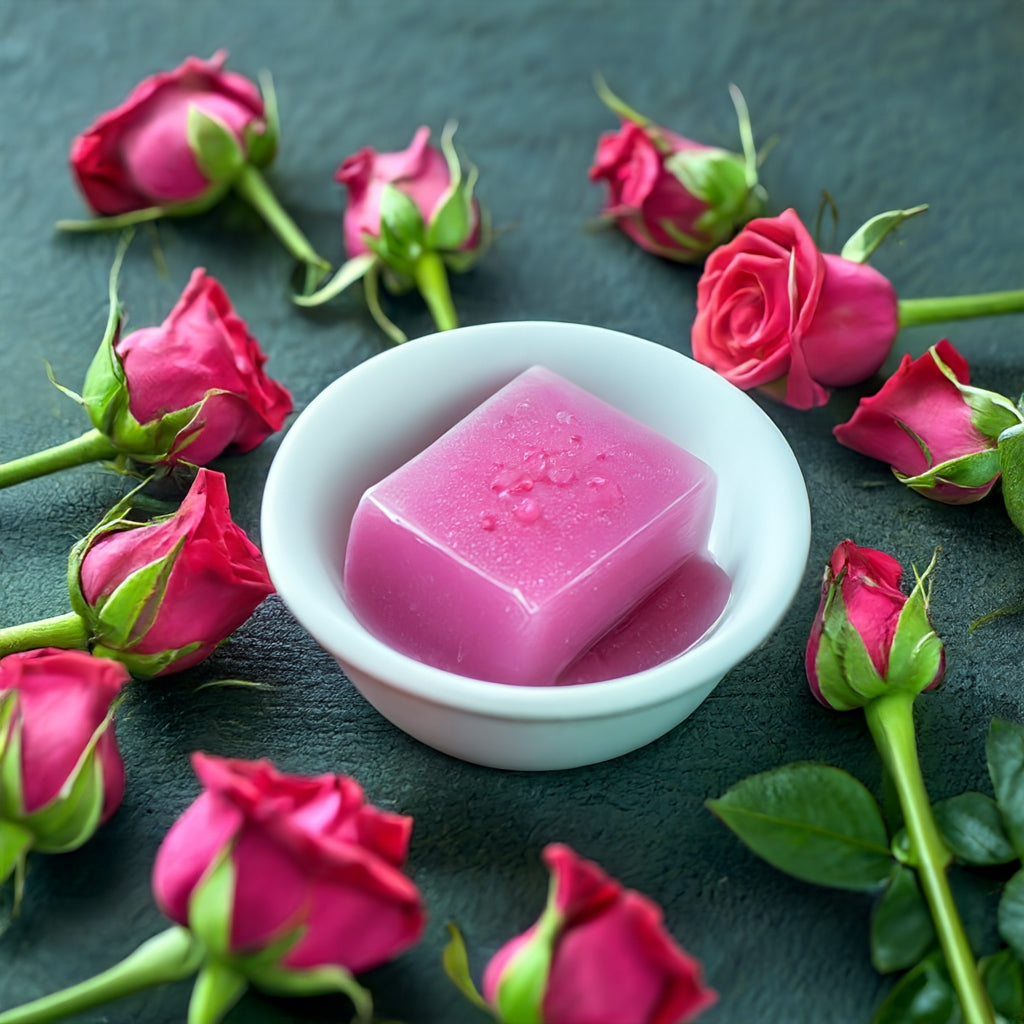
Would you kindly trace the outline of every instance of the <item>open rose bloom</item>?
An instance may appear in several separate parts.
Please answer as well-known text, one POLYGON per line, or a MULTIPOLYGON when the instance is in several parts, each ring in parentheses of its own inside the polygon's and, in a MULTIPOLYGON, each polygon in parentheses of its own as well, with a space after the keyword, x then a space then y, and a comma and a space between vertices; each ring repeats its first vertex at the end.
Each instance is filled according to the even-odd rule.
POLYGON ((833 429, 839 443, 890 465, 900 482, 930 498, 948 504, 965 504, 983 499, 1000 479, 1001 467, 997 442, 1002 431, 1022 424, 1022 415, 1008 398, 970 386, 968 362, 948 341, 942 340, 917 359, 905 354, 899 366, 876 395, 861 399, 851 420, 833 429))
POLYGON ((818 612, 813 623, 806 652, 806 673, 812 691, 821 703, 836 710, 856 709, 896 688, 915 694, 938 685, 945 670, 945 651, 928 618, 928 590, 925 583, 928 571, 919 576, 909 596, 899 588, 903 569, 897 560, 883 551, 861 547, 846 539, 835 548, 825 569, 818 612))
POLYGON ((267 991, 297 991, 305 978, 308 991, 330 991, 338 980, 387 962, 418 941, 425 925, 425 911, 417 888, 403 872, 413 820, 366 804, 361 787, 351 778, 335 775, 308 777, 281 774, 268 762, 230 760, 196 753, 192 762, 204 791, 170 829, 156 856, 152 885, 158 905, 174 921, 194 931, 214 958, 229 958, 233 968, 267 991))
POLYGON ((697 310, 691 333, 693 357, 742 389, 763 388, 787 405, 804 410, 827 402, 830 388, 854 385, 872 376, 882 365, 900 328, 897 296, 888 279, 866 264, 820 252, 794 210, 786 210, 777 217, 752 219, 733 240, 711 252, 698 285, 697 310))
POLYGON ((715 1001, 715 993, 703 985, 700 964, 683 951, 664 929, 660 908, 641 894, 624 888, 595 864, 584 859, 564 844, 551 844, 542 853, 552 875, 548 903, 538 923, 500 949, 485 968, 482 997, 510 1024, 520 1021, 538 1021, 542 1024, 680 1024, 690 1021, 715 1001))
POLYGON ((136 86, 120 106, 102 115, 73 141, 70 154, 71 167, 82 194, 92 210, 104 216, 120 215, 148 209, 183 212, 211 205, 220 198, 240 166, 249 163, 259 167, 270 163, 276 150, 277 127, 257 86, 245 77, 225 70, 226 51, 218 51, 209 61, 191 56, 174 70, 153 75, 136 86))
POLYGON ((28 851, 63 852, 79 848, 119 806, 124 789, 124 770, 114 733, 113 707, 130 674, 121 664, 76 650, 42 649, 8 655, 0 661, 0 882, 9 876, 28 851))

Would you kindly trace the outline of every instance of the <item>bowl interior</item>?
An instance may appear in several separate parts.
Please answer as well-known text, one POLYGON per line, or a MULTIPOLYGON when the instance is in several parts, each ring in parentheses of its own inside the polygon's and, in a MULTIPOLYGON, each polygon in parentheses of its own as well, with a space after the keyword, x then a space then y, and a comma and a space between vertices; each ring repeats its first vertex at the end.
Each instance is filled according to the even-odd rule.
POLYGON ((513 322, 468 327, 422 338, 374 356, 328 386, 296 419, 282 442, 268 475, 262 511, 262 545, 272 578, 283 600, 306 630, 335 657, 368 676, 431 699, 489 714, 544 718, 572 717, 577 714, 601 715, 644 702, 655 703, 718 678, 765 639, 789 607, 805 568, 810 532, 806 491, 796 460, 778 429, 751 399, 709 369, 661 345, 602 328, 553 322, 513 322), (363 491, 414 455, 524 369, 542 364, 661 432, 708 463, 716 472, 719 490, 709 549, 734 582, 729 606, 711 635, 679 658, 626 679, 557 688, 507 686, 453 675, 402 656, 366 632, 348 609, 341 586, 342 557, 351 518, 363 491))

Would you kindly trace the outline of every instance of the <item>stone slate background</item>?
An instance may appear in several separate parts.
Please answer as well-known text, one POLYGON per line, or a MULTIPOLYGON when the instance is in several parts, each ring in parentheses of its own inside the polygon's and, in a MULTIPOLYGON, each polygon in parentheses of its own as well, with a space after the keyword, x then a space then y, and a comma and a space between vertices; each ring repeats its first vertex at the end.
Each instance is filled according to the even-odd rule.
MULTIPOLYGON (((361 146, 403 149, 417 126, 458 119, 461 151, 480 168, 479 192, 501 233, 491 254, 452 286, 463 323, 546 318, 614 327, 687 352, 698 272, 649 257, 620 235, 589 229, 603 196, 586 178, 597 135, 616 123, 592 91, 595 71, 638 110, 688 136, 731 147, 738 145, 728 83, 744 90, 759 143, 778 138, 761 171, 773 213, 791 205, 812 225, 824 189, 839 207, 836 246, 873 213, 928 202, 931 212, 909 223, 872 260, 905 298, 1024 287, 1020 192, 1024 10, 1016 0, 830 3, 826 0, 442 1, 213 0, 10 0, 0 8, 0 225, 0 459, 59 442, 87 429, 82 413, 46 380, 47 362, 60 382, 77 388, 103 332, 113 236, 59 237, 53 221, 85 213, 65 166, 69 140, 146 75, 226 46, 234 71, 274 73, 283 124, 282 145, 269 181, 323 254, 340 261, 343 192, 331 179, 338 162, 361 146)), ((701 959, 720 1000, 701 1022, 865 1022, 891 984, 872 970, 866 946, 873 896, 828 891, 790 880, 749 854, 702 805, 744 776, 794 760, 817 759, 843 766, 877 789, 880 770, 861 716, 828 713, 809 697, 801 666, 822 567, 832 547, 846 536, 922 567, 939 546, 933 617, 949 649, 946 683, 917 703, 922 763, 934 798, 985 786, 984 738, 992 715, 1022 721, 1021 617, 1007 616, 969 633, 972 620, 1022 599, 1022 543, 996 496, 972 508, 939 507, 899 486, 885 467, 838 446, 830 433, 877 380, 815 412, 797 412, 758 398, 792 444, 807 478, 815 529, 804 584, 781 628, 687 721, 651 746, 609 763, 556 774, 505 773, 460 763, 414 742, 376 715, 273 597, 206 665, 159 683, 132 686, 118 723, 129 781, 118 815, 80 853, 33 860, 22 915, 0 935, 0 1006, 6 1007, 101 970, 166 925, 148 894, 149 867, 162 835, 198 791, 186 758, 195 748, 230 756, 268 756, 288 772, 353 772, 375 803, 416 817, 409 869, 431 906, 430 926, 418 948, 366 977, 382 1017, 424 1024, 480 1021, 439 969, 447 919, 463 927, 475 969, 538 914, 546 886, 538 851, 549 841, 565 841, 659 903, 677 940, 701 959), (269 690, 198 688, 224 677, 260 680, 269 690)), ((120 281, 131 328, 161 321, 197 264, 221 279, 301 409, 329 382, 386 345, 354 292, 309 314, 288 304, 289 259, 252 215, 230 203, 201 218, 138 231, 120 281)), ((0 623, 13 624, 66 611, 65 556, 127 486, 101 467, 84 467, 0 493, 0 623)), ((886 368, 948 335, 970 361, 974 383, 1015 396, 1024 389, 1024 318, 1010 317, 904 331, 886 368)), ((260 492, 277 440, 215 465, 227 475, 235 518, 257 539, 260 492)), ((189 985, 181 982, 80 1016, 84 1024, 183 1021, 189 985)), ((236 1024, 346 1020, 344 999, 277 1002, 250 993, 227 1018, 236 1024)), ((413 295, 387 307, 412 338, 432 331, 426 311, 413 295)), ((988 950, 991 918, 971 918, 988 950)))

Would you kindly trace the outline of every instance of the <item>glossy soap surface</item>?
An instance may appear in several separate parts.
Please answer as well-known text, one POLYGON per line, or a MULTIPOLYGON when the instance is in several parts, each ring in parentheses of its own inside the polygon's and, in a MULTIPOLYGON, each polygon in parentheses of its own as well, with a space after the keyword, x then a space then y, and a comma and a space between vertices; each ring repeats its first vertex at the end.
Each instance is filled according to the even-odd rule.
POLYGON ((365 492, 354 515, 346 553, 344 583, 352 610, 368 629, 403 653, 446 670, 497 682, 550 686, 569 665, 706 544, 714 507, 715 476, 704 463, 655 431, 547 369, 536 366, 522 373, 413 459, 365 492))

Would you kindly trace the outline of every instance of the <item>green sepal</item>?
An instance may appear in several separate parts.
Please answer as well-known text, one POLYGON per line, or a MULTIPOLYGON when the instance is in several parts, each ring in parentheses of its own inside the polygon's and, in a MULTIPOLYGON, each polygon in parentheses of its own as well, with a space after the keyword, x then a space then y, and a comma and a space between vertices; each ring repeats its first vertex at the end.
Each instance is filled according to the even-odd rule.
POLYGON ((386 243, 392 254, 413 263, 426 244, 426 227, 423 216, 415 202, 401 189, 389 182, 384 185, 381 191, 379 208, 381 237, 386 243))
POLYGON ((1024 869, 1017 871, 1005 884, 999 903, 997 913, 997 925, 999 934, 1018 958, 1024 960, 1024 869))
POLYGON ((504 966, 495 991, 494 1002, 501 1019, 509 1024, 544 1024, 543 1002, 551 967, 555 942, 562 925, 562 916, 555 906, 556 884, 553 877, 549 886, 547 903, 528 940, 519 947, 504 966))
POLYGON ((95 743, 109 725, 109 716, 94 736, 88 748, 58 795, 51 803, 23 819, 23 823, 36 835, 35 850, 46 853, 65 853, 79 848, 93 836, 99 826, 105 800, 105 790, 102 764, 95 752, 95 743))
POLYGON ((0 884, 4 883, 18 870, 34 843, 34 835, 27 829, 15 822, 0 819, 0 884))
POLYGON ((189 1004, 187 1024, 218 1024, 241 997, 248 986, 249 980, 220 961, 207 961, 200 970, 194 984, 189 1004))
POLYGON ((242 130, 249 163, 258 168, 266 167, 272 162, 276 155, 280 134, 280 123, 276 92, 271 74, 265 70, 259 73, 258 80, 264 107, 264 131, 258 131, 251 123, 242 130))
POLYGON ((796 763, 743 779, 719 798, 705 803, 752 851, 778 869, 804 881, 842 889, 873 890, 886 884, 895 867, 882 814, 875 797, 856 779, 841 769, 818 763, 796 763))
POLYGON ((908 219, 927 210, 927 203, 912 208, 889 211, 876 215, 863 224, 845 243, 840 252, 841 258, 858 263, 865 263, 885 238, 889 234, 908 219))
POLYGON ((894 469, 893 473, 902 484, 926 496, 942 483, 962 488, 966 491, 984 487, 994 483, 1001 471, 999 454, 994 448, 980 452, 972 453, 934 465, 923 473, 913 476, 907 476, 894 469))
POLYGON ((966 792, 935 803, 933 809, 935 819, 946 845, 959 861, 975 866, 989 867, 1013 862, 1020 857, 1007 835, 1003 818, 994 799, 980 792, 966 792))
POLYGON ((186 126, 187 142, 204 177, 213 184, 230 184, 237 178, 246 161, 246 154, 233 131, 220 119, 206 112, 194 103, 189 107, 186 126))
POLYGON ((192 893, 188 905, 188 926, 193 935, 201 942, 208 955, 221 961, 231 956, 231 932, 236 874, 231 857, 231 847, 228 843, 213 861, 192 893))
POLYGON ((478 1008, 489 1013, 494 1012, 477 989, 471 977, 466 946, 460 930, 454 923, 448 922, 446 926, 449 934, 449 939, 442 952, 442 965, 446 975, 469 1002, 478 1008))
POLYGON ((408 281, 412 282, 413 261, 399 248, 393 233, 382 220, 380 227, 380 237, 364 233, 363 240, 368 249, 377 257, 377 261, 386 268, 400 275, 408 281))
POLYGON ((928 613, 930 586, 926 582, 935 565, 937 557, 934 553, 931 561, 923 573, 916 576, 915 585, 900 613, 890 649, 889 662, 886 674, 886 682, 888 690, 900 690, 916 695, 938 680, 942 668, 944 656, 943 644, 930 623, 928 613))
POLYGON ((614 113, 624 121, 630 121, 644 128, 658 128, 652 121, 629 106, 610 89, 601 75, 595 75, 593 80, 596 93, 603 103, 614 113))
POLYGON ((18 707, 18 695, 16 690, 7 690, 0 693, 0 819, 13 820, 23 818, 22 777, 20 742, 20 719, 15 718, 18 707))
POLYGON ((477 168, 471 167, 464 183, 461 165, 452 140, 456 125, 449 121, 442 133, 440 143, 449 171, 450 182, 445 194, 438 202, 432 215, 426 234, 426 247, 435 250, 456 250, 465 243, 470 236, 474 225, 473 192, 478 175, 477 168))
POLYGON ((323 304, 340 294, 350 286, 365 276, 378 259, 374 253, 366 253, 355 256, 343 263, 331 278, 316 291, 308 295, 292 294, 292 301, 297 305, 303 307, 315 307, 323 304))
POLYGON ((962 1024, 963 1020, 955 991, 946 969, 941 952, 937 951, 928 956, 900 978, 872 1019, 871 1024, 962 1024))
POLYGON ((1024 422, 1024 416, 1018 406, 1006 396, 961 382, 951 368, 940 357, 936 346, 930 346, 929 355, 942 373, 958 390, 971 412, 971 422, 982 435, 994 440, 1004 431, 1024 422))
POLYGON ((870 937, 871 958, 874 966, 880 973, 889 973, 910 968, 936 944, 936 937, 929 910, 922 894, 914 871, 901 865, 896 869, 872 917, 870 937))
POLYGON ((835 710, 852 710, 883 694, 887 688, 887 684, 875 667, 862 638, 851 622, 841 595, 840 579, 836 579, 827 593, 822 614, 822 629, 814 667, 818 686, 824 700, 835 710))
POLYGON ((352 974, 339 966, 329 965, 305 969, 295 969, 272 965, 267 965, 251 972, 248 977, 255 987, 271 995, 282 996, 310 996, 336 992, 346 995, 354 1006, 359 1024, 368 1024, 372 1020, 373 1004, 371 993, 357 982, 352 974))
POLYGON ((1024 532, 1024 424, 1019 424, 1003 431, 998 438, 998 448, 999 462, 1002 475, 1002 491, 1005 507, 1010 519, 1019 531, 1024 532))
POLYGON ((1005 949, 979 960, 979 972, 994 1009, 999 1015, 1009 1021, 1024 1021, 1024 966, 1011 950, 1005 949))
POLYGON ((89 625, 96 642, 116 650, 128 651, 142 640, 158 616, 171 572, 185 541, 183 536, 166 555, 137 569, 123 580, 110 595, 97 601, 88 617, 89 625))
POLYGON ((992 719, 986 741, 986 760, 996 802, 1008 837, 1018 855, 1024 859, 1024 727, 1012 722, 996 719, 992 719))
POLYGON ((186 217, 204 213, 220 202, 231 186, 227 184, 213 184, 200 198, 186 202, 161 206, 148 207, 117 215, 96 217, 82 220, 64 219, 57 222, 55 226, 58 230, 81 233, 121 230, 167 217, 186 217))

